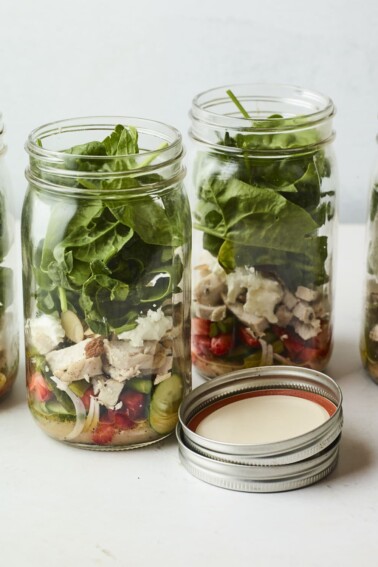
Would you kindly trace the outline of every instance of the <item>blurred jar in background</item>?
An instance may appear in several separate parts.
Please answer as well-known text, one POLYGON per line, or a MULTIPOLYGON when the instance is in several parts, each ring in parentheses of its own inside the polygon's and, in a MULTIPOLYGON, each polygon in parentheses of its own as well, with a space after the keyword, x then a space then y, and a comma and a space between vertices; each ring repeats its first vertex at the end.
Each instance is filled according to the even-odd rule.
POLYGON ((16 284, 15 279, 18 255, 15 239, 16 232, 10 180, 5 162, 6 146, 4 142, 4 127, 2 117, 0 113, 0 399, 10 392, 17 375, 19 350, 19 340, 16 301, 16 284))

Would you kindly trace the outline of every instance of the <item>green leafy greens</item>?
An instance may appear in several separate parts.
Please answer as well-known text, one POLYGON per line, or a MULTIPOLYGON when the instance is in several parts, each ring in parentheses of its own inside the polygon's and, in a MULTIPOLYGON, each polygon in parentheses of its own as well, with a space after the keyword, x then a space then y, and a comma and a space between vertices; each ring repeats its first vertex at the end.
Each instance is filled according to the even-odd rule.
MULTIPOLYGON (((293 290, 299 285, 322 285, 328 281, 325 263, 328 255, 327 246, 327 236, 318 235, 319 228, 334 215, 331 198, 334 192, 325 193, 322 189, 323 178, 331 176, 330 165, 318 143, 317 135, 314 129, 293 132, 271 133, 268 128, 278 128, 291 122, 295 125, 295 118, 289 120, 276 115, 259 122, 258 131, 232 137, 227 131, 216 152, 199 153, 195 174, 198 202, 194 215, 194 226, 203 232, 203 245, 219 262, 228 273, 238 266, 249 265, 276 274, 293 290), (274 155, 276 149, 298 149, 289 154, 284 151, 274 155), (261 149, 266 153, 259 156, 261 149)), ((245 118, 251 118, 232 92, 227 92, 245 118)))
MULTIPOLYGON (((76 312, 94 332, 106 335, 112 331, 121 332, 135 327, 141 303, 148 309, 161 304, 178 285, 182 274, 182 265, 174 253, 174 248, 184 244, 179 217, 187 206, 185 200, 173 202, 169 192, 158 197, 148 194, 144 188, 148 184, 162 181, 158 175, 149 173, 137 176, 129 172, 144 164, 137 164, 135 156, 139 153, 137 129, 118 125, 105 140, 76 146, 65 151, 62 170, 67 169, 71 172, 67 186, 81 189, 81 195, 75 199, 70 196, 53 202, 48 226, 44 239, 40 242, 34 255, 37 306, 40 311, 51 314, 69 308, 76 312), (82 191, 100 190, 100 196, 88 199, 82 191), (110 197, 112 191, 121 189, 123 193, 110 197), (72 176, 72 171, 77 172, 77 177, 72 176)), ((44 179, 52 184, 57 181, 57 174, 44 174, 44 179)), ((155 157, 148 156, 149 163, 155 157)))

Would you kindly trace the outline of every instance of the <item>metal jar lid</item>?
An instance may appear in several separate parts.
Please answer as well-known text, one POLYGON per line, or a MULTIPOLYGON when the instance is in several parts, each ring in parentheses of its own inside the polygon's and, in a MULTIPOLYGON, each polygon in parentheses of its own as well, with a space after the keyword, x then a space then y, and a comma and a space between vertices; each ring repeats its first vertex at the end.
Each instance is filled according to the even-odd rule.
POLYGON ((247 369, 230 373, 205 383, 192 391, 181 404, 177 429, 177 436, 181 461, 191 474, 209 483, 226 488, 251 492, 271 492, 296 489, 316 482, 331 472, 337 463, 339 445, 342 427, 342 396, 340 388, 333 380, 324 374, 310 369, 287 366, 275 366, 247 369), (232 398, 241 394, 258 393, 267 395, 271 393, 288 392, 299 397, 315 398, 334 407, 331 415, 324 423, 304 434, 277 442, 251 445, 222 442, 209 439, 197 434, 192 424, 201 413, 225 400, 232 398))

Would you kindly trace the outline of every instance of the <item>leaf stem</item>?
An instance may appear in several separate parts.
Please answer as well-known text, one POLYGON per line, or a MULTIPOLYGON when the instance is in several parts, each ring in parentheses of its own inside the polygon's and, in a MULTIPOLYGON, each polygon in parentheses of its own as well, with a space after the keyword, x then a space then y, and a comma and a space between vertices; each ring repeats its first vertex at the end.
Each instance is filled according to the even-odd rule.
POLYGON ((229 89, 225 91, 227 92, 226 93, 239 110, 243 116, 244 118, 251 119, 251 117, 243 106, 232 91, 229 89))
POLYGON ((157 150, 149 156, 143 161, 139 164, 138 168, 142 168, 148 166, 158 155, 160 150, 161 150, 168 146, 168 142, 164 142, 159 146, 158 146, 157 150))
POLYGON ((61 309, 62 313, 66 312, 68 309, 66 293, 63 287, 60 286, 59 289, 59 298, 61 306, 61 309))

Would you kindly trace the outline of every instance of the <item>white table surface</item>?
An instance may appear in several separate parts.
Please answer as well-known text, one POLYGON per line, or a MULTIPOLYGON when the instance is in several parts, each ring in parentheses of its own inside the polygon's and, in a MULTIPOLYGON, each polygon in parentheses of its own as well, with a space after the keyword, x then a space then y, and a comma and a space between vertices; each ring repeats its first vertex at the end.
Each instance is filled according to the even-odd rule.
POLYGON ((145 449, 115 453, 92 452, 68 447, 45 436, 34 423, 25 403, 23 366, 13 394, 0 405, 0 565, 5 567, 138 566, 278 566, 376 566, 378 562, 378 388, 365 374, 361 367, 358 349, 364 257, 364 228, 357 225, 340 226, 338 241, 335 346, 328 373, 337 380, 343 390, 345 422, 338 467, 329 477, 317 484, 297 491, 273 494, 238 493, 211 486, 192 477, 180 464, 175 438, 145 449))

